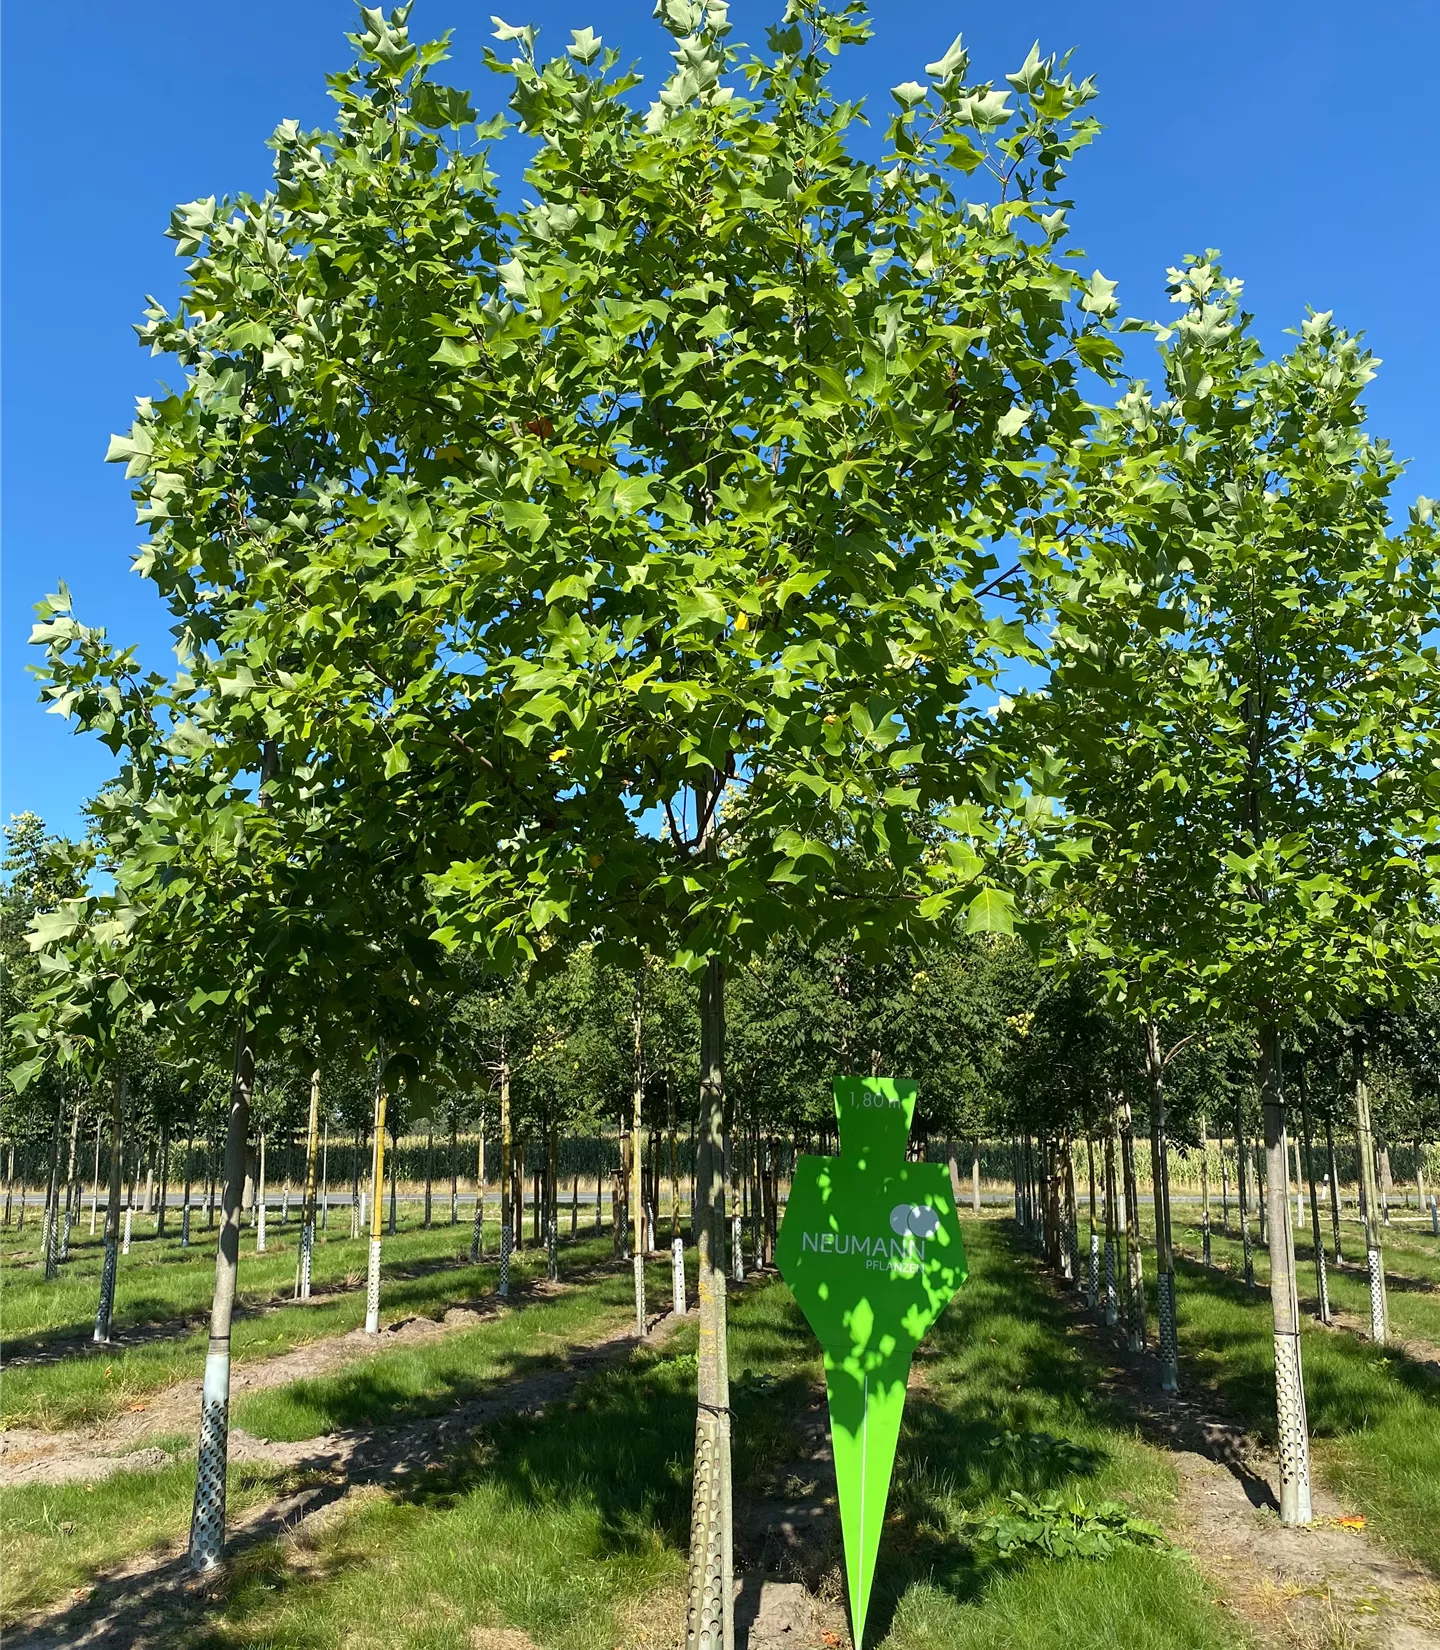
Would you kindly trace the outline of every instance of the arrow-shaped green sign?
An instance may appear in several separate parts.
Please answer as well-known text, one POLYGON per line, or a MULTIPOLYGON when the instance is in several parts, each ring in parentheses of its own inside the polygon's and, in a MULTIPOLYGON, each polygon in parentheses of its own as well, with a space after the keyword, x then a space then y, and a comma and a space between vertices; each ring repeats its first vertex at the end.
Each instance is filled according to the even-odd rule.
POLYGON ((776 1250, 777 1264, 822 1345, 855 1645, 861 1646, 913 1351, 968 1275, 949 1174, 942 1165, 906 1162, 905 1153, 918 1088, 914 1082, 881 1078, 836 1078, 835 1097, 841 1148, 840 1157, 800 1156, 776 1250))

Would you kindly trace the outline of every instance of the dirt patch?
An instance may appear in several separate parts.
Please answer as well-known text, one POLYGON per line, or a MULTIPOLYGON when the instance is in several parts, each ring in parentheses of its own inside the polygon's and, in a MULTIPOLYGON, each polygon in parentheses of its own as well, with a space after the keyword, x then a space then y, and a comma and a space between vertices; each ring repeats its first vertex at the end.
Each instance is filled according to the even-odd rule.
MULTIPOLYGON (((8 1428, 0 1433, 0 1463, 6 1484, 89 1482, 145 1464, 135 1457, 145 1439, 161 1434, 196 1434, 202 1382, 193 1379, 165 1389, 100 1423, 66 1432, 47 1433, 32 1429, 8 1428)), ((541 1281, 513 1293, 508 1303, 494 1293, 472 1303, 450 1308, 438 1319, 420 1316, 397 1320, 372 1337, 360 1329, 315 1341, 264 1361, 236 1366, 231 1377, 232 1399, 299 1380, 329 1375, 353 1362, 390 1350, 474 1327, 520 1305, 566 1293, 574 1285, 541 1281)))
POLYGON ((850 1650, 851 1642, 843 1611, 831 1603, 816 1596, 801 1582, 777 1580, 752 1570, 737 1582, 735 1617, 736 1650, 827 1650, 833 1646, 850 1650))
POLYGON ((469 1650, 540 1650, 531 1637, 521 1630, 507 1627, 493 1628, 473 1628, 468 1635, 469 1650))
MULTIPOLYGON (((1440 1594, 1421 1574, 1386 1553, 1362 1531, 1339 1526, 1344 1509, 1323 1491, 1315 1493, 1316 1524, 1299 1530, 1282 1526, 1272 1506, 1256 1506, 1245 1482, 1229 1466, 1184 1449, 1172 1454, 1180 1479, 1180 1495, 1171 1534, 1197 1556, 1228 1607, 1247 1624, 1263 1645, 1292 1650, 1431 1650, 1440 1640, 1440 1594)), ((1272 1461, 1251 1457, 1251 1471, 1263 1471, 1267 1490, 1275 1475, 1272 1461)))

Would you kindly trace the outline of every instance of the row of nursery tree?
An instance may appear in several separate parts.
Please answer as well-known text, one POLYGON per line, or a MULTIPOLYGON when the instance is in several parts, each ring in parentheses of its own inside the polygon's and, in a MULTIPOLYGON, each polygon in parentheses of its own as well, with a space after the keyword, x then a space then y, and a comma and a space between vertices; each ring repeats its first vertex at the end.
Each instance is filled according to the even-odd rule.
MULTIPOLYGON (((729 1643, 729 1418, 725 1331, 726 1163, 742 1131, 791 1138, 825 1129, 820 1076, 886 1067, 919 1076, 938 1133, 1028 1136, 1049 1178, 1066 1139, 1109 1139, 1114 1114, 1148 1116, 1163 1207, 1168 1138, 1252 1103, 1264 1147, 1285 1519, 1310 1516, 1289 1181, 1292 1103, 1306 1071, 1316 1116, 1365 1114, 1367 1059, 1395 1064, 1397 1106, 1433 1093, 1426 983, 1436 948, 1436 527, 1428 501, 1391 521, 1401 465, 1364 422, 1374 358, 1327 314, 1308 314, 1282 357, 1266 356, 1215 253, 1171 269, 1166 322, 1120 321, 1116 289, 1072 247, 1065 170, 1096 133, 1092 84, 1036 50, 1000 83, 976 79, 958 39, 874 121, 830 90, 831 58, 867 38, 862 6, 791 0, 758 54, 735 45, 717 0, 659 0, 676 65, 653 102, 589 29, 547 61, 531 28, 501 25, 487 58, 512 112, 486 118, 436 75, 446 44, 411 39, 407 12, 363 8, 329 132, 277 127, 272 190, 178 207, 170 231, 186 264, 178 305, 150 302, 139 336, 179 374, 114 442, 148 532, 136 566, 174 615, 176 668, 157 674, 51 596, 35 633, 45 700, 116 754, 83 845, 46 860, 29 932, 37 978, 17 1021, 13 1085, 122 1094, 139 1039, 199 1119, 199 1068, 229 1072, 218 1255, 191 1554, 201 1568, 221 1554, 230 1318, 259 1073, 298 1069, 315 1100, 366 1080, 378 1185, 389 1104, 422 1129, 460 1095, 506 1094, 505 1015, 568 1046, 523 1104, 611 1122, 625 1079, 654 1116, 665 1073, 694 1144, 700 1317, 689 1643, 729 1643), (588 1054, 547 999, 582 980, 613 1003, 588 1054), (491 151, 524 146, 525 204, 503 198, 491 151), (640 983, 668 1030, 628 1045, 640 983), (1134 377, 1130 332, 1159 346, 1156 384, 1134 377)), ((1157 1254, 1162 1345, 1175 1333, 1168 1218, 1157 1254)))

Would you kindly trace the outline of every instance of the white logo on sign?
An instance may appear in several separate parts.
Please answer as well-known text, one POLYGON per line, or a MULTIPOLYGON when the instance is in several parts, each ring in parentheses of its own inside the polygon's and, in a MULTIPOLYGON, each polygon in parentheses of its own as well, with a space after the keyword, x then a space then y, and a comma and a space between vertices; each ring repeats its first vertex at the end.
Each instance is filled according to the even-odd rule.
POLYGON ((894 1232, 900 1236, 910 1235, 922 1240, 932 1238, 938 1229, 940 1222, 937 1212, 927 1206, 900 1204, 891 1209, 890 1224, 894 1232))

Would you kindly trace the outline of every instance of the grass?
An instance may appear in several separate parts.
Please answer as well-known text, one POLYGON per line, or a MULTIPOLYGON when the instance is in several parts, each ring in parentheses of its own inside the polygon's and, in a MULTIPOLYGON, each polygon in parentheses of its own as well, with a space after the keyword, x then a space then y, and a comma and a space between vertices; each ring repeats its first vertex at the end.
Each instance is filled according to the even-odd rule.
MULTIPOLYGON (((58 1486, 17 1486, 5 1490, 0 1528, 1 1623, 8 1625, 17 1617, 89 1585, 97 1573, 123 1559, 168 1549, 188 1527, 195 1476, 193 1456, 188 1446, 178 1458, 159 1470, 120 1472, 93 1484, 75 1483, 58 1486)), ((226 1488, 232 1513, 273 1497, 281 1487, 283 1474, 250 1464, 231 1467, 226 1488)))
MULTIPOLYGON (((233 1422, 252 1434, 271 1440, 297 1441, 360 1426, 383 1426, 442 1412, 483 1394, 497 1383, 561 1364, 568 1348, 632 1321, 634 1309, 633 1275, 628 1271, 610 1273, 590 1286, 510 1312, 475 1329, 359 1360, 334 1376, 303 1380, 248 1395, 235 1406, 233 1422)), ((647 1298, 652 1307, 669 1300, 669 1261, 647 1268, 647 1298)))
MULTIPOLYGON (((1440 1386, 1423 1367, 1396 1349, 1383 1349, 1346 1331, 1329 1331, 1306 1318, 1302 1352, 1314 1464, 1324 1482, 1396 1548, 1440 1578, 1440 1386)), ((1233 1270, 1207 1269, 1184 1254, 1177 1260, 1179 1337, 1186 1376, 1199 1378, 1261 1435, 1274 1441, 1273 1329, 1268 1290, 1268 1258, 1255 1242, 1256 1290, 1244 1287, 1240 1242, 1214 1232, 1211 1253, 1233 1270)), ((1440 1340, 1440 1299, 1414 1286, 1389 1290, 1396 1331, 1440 1340)), ((1361 1279, 1331 1271, 1332 1297, 1348 1310, 1368 1315, 1368 1293, 1361 1279)), ((1299 1268, 1302 1293, 1315 1280, 1307 1245, 1299 1268)), ((1185 1249, 1199 1253, 1198 1231, 1184 1230, 1185 1249)), ((1394 1274, 1400 1283, 1419 1281, 1409 1271, 1394 1274)), ((1152 1295, 1149 1323, 1156 1322, 1152 1295)))
MULTIPOLYGON (((462 1650, 476 1628, 518 1628, 547 1650, 667 1644, 677 1635, 689 1513, 695 1370, 693 1323, 670 1341, 591 1377, 544 1415, 512 1415, 480 1429, 429 1469, 352 1499, 304 1540, 302 1551, 270 1541, 237 1558, 207 1619, 185 1642, 213 1650, 261 1644, 462 1650)), ((1021 1646, 1106 1650, 1121 1641, 1140 1650, 1236 1650, 1243 1643, 1184 1556, 1165 1549, 1129 1549, 1093 1563, 1000 1556, 968 1541, 972 1517, 999 1508, 1010 1489, 1078 1491, 1091 1501, 1115 1496, 1138 1514, 1163 1515, 1174 1497, 1173 1469, 1096 1396, 1095 1370, 1031 1261, 999 1223, 969 1223, 972 1279, 935 1329, 913 1382, 866 1643, 894 1650, 1021 1646)), ((799 1424, 820 1376, 816 1346, 783 1283, 755 1285, 731 1303, 737 1486, 743 1497, 774 1494, 804 1462, 799 1424)), ((377 1356, 365 1390, 338 1379, 256 1398, 245 1422, 300 1436, 371 1404, 392 1420, 464 1395, 480 1360, 526 1356, 492 1323, 411 1357, 377 1356), (450 1358, 469 1339, 469 1361, 450 1358)), ((623 1309, 624 1278, 594 1287, 604 1303, 623 1309)), ((537 1325, 549 1306, 514 1315, 537 1325)))
MULTIPOLYGON (((154 1321, 168 1332, 121 1347, 95 1347, 84 1341, 57 1346, 43 1337, 24 1338, 24 1326, 39 1316, 10 1273, 4 1286, 9 1358, 25 1352, 55 1353, 32 1362, 10 1363, 0 1398, 0 1417, 6 1425, 56 1430, 107 1417, 176 1382, 197 1375, 203 1363, 209 1317, 195 1310, 187 1322, 179 1319, 177 1304, 193 1297, 207 1308, 214 1275, 214 1255, 193 1247, 176 1258, 163 1253, 122 1259, 116 1296, 125 1299, 131 1334, 154 1321)), ((240 1274, 243 1286, 231 1344, 236 1364, 263 1359, 361 1326, 365 1315, 364 1271, 369 1241, 333 1239, 317 1245, 316 1288, 347 1284, 345 1291, 306 1303, 290 1302, 295 1254, 257 1257, 242 1251, 240 1274)), ((440 1316, 448 1306, 489 1293, 498 1283, 498 1264, 493 1258, 468 1266, 468 1231, 448 1227, 403 1231, 386 1240, 382 1278, 382 1323, 414 1315, 440 1316)), ((561 1278, 593 1266, 611 1253, 608 1238, 588 1238, 560 1248, 561 1278)), ((544 1251, 530 1248, 514 1256, 511 1275, 519 1281, 544 1275, 544 1251)), ((87 1283, 70 1277, 49 1287, 71 1291, 85 1286, 93 1299, 99 1272, 87 1283)))

